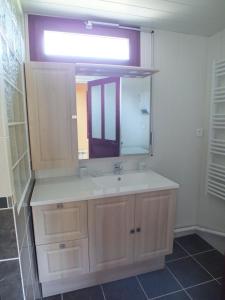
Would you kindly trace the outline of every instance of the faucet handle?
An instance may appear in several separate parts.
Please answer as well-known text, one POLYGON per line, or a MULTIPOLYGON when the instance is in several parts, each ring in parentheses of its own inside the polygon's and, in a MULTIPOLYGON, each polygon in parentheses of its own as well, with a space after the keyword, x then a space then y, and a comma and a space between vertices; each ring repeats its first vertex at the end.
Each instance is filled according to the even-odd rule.
POLYGON ((118 168, 122 168, 122 161, 118 161, 114 163, 114 167, 118 168))
POLYGON ((117 161, 119 162, 115 162, 113 166, 113 170, 114 174, 121 174, 121 172, 123 169, 122 165, 122 161, 117 161))

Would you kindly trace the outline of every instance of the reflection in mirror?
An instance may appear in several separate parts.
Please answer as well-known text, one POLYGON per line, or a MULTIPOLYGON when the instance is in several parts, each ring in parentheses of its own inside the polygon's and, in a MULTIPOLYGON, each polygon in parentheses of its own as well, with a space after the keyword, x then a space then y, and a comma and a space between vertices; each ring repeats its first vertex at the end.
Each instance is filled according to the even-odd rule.
POLYGON ((121 142, 121 155, 144 154, 148 154, 150 150, 149 148, 150 146, 150 77, 143 78, 121 78, 121 142))
POLYGON ((79 159, 85 159, 105 157, 116 157, 123 155, 145 154, 149 153, 150 143, 150 77, 138 78, 87 76, 76 76, 76 95, 77 117, 78 139, 78 147, 79 159))

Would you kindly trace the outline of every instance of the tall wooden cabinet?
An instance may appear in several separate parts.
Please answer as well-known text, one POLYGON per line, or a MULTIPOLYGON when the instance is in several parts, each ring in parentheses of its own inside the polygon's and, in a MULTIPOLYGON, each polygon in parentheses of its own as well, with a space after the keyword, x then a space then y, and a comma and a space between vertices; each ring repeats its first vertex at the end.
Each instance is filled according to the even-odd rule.
POLYGON ((46 169, 62 167, 70 167, 75 166, 78 162, 78 155, 76 133, 77 128, 75 98, 74 86, 75 82, 75 65, 66 63, 50 63, 32 62, 26 64, 25 68, 26 74, 26 81, 29 125, 32 161, 32 166, 34 170, 46 169))

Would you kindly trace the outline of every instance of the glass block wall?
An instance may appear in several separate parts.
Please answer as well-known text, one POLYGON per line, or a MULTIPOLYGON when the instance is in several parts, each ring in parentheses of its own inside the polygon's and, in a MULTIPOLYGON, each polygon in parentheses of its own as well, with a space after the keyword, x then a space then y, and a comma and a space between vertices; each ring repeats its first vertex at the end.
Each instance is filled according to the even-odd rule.
POLYGON ((24 52, 23 14, 20 5, 17 0, 0 0, 1 3, 0 8, 0 86, 2 90, 2 96, 6 113, 7 128, 6 128, 10 143, 11 167, 13 194, 14 198, 18 204, 22 203, 31 175, 29 160, 29 152, 26 115, 25 98, 24 75, 23 70, 24 52))

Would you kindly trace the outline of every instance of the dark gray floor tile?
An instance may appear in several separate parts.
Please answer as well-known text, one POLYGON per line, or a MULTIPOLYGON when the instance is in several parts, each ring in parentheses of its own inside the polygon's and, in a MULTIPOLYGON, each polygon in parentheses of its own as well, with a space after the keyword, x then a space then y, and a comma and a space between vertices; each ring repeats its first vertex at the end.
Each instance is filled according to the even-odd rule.
POLYGON ((7 198, 5 197, 0 197, 0 208, 7 208, 8 204, 7 203, 7 198))
POLYGON ((190 299, 186 294, 185 292, 181 291, 182 292, 178 292, 170 295, 160 297, 160 298, 157 299, 159 300, 190 300, 190 299))
POLYGON ((175 242, 177 242, 186 250, 191 254, 194 254, 212 249, 214 248, 196 234, 192 234, 194 235, 189 235, 182 237, 177 238, 176 237, 175 242))
POLYGON ((0 242, 1 240, 0 247, 0 259, 4 259, 17 257, 18 256, 16 238, 15 229, 14 224, 13 213, 12 209, 7 209, 3 210, 0 210, 0 242))
POLYGON ((188 287, 205 282, 206 281, 213 279, 200 265, 191 258, 190 257, 182 260, 180 260, 173 262, 167 264, 170 269, 179 281, 185 288, 188 287))
POLYGON ((224 276, 222 279, 221 277, 218 281, 221 285, 224 284, 225 286, 225 281, 224 276))
POLYGON ((104 297, 100 286, 94 286, 96 287, 92 287, 79 290, 76 291, 63 294, 63 300, 104 300, 104 297))
MULTIPOLYGON (((54 295, 56 296, 52 296, 43 298, 45 300, 61 300, 61 295, 54 295)), ((40 299, 39 299, 37 300, 42 300, 40 299)))
POLYGON ((182 257, 186 257, 188 255, 178 244, 174 243, 173 248, 173 253, 171 255, 167 255, 166 258, 166 262, 182 258, 182 257))
POLYGON ((174 278, 167 269, 163 269, 165 270, 162 270, 151 272, 138 276, 142 285, 145 291, 149 298, 152 298, 164 295, 168 293, 169 293, 180 290, 181 288, 180 286, 174 278))
POLYGON ((191 296, 193 300, 222 300, 225 298, 222 298, 222 293, 221 286, 215 281, 208 283, 191 288, 187 290, 188 292, 191 296))
POLYGON ((200 254, 195 256, 195 258, 199 263, 205 267, 210 274, 216 278, 222 277, 224 274, 224 257, 221 253, 216 250, 214 250, 212 251, 200 254))
POLYGON ((135 277, 131 277, 131 278, 121 280, 109 283, 103 285, 103 289, 107 300, 146 300, 146 298, 136 278, 135 277))
POLYGON ((20 274, 19 261, 17 260, 12 260, 14 261, 9 261, 1 262, 0 265, 0 299, 3 300, 22 300, 23 298, 22 289, 21 278, 20 274))
POLYGON ((21 282, 21 278, 20 274, 15 274, 15 275, 10 277, 10 280, 5 278, 4 280, 0 281, 0 299, 3 300, 23 300, 22 286, 21 282))
POLYGON ((10 281, 13 276, 15 276, 15 274, 19 274, 20 273, 19 260, 10 260, 12 261, 8 261, 0 262, 0 280, 2 280, 6 279, 10 281))

